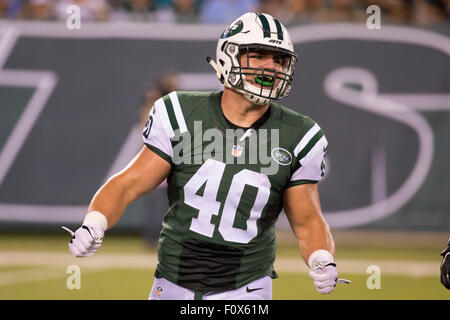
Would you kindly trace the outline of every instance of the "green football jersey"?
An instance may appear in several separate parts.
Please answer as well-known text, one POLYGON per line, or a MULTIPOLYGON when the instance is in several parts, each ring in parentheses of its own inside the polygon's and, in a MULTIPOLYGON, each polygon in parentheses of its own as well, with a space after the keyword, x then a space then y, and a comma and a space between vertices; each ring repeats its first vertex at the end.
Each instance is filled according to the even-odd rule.
POLYGON ((308 117, 272 102, 266 113, 249 128, 239 128, 228 121, 222 113, 221 102, 222 92, 173 92, 156 101, 150 113, 143 134, 144 143, 154 152, 171 164, 172 170, 167 180, 169 208, 164 217, 158 248, 158 264, 155 274, 181 286, 200 292, 217 292, 235 289, 264 276, 277 277, 273 266, 276 251, 275 224, 282 209, 283 190, 292 186, 320 181, 324 175, 324 156, 328 145, 322 129, 308 117))

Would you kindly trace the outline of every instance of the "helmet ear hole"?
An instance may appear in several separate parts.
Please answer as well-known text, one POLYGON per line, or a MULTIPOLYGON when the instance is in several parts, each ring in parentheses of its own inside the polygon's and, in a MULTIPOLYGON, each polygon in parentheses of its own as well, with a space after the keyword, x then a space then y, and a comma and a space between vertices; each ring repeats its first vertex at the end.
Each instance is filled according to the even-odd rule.
POLYGON ((222 44, 221 49, 222 53, 224 50, 225 45, 229 42, 227 41, 226 41, 222 44))
POLYGON ((225 65, 225 62, 221 59, 219 59, 219 63, 223 66, 225 65))

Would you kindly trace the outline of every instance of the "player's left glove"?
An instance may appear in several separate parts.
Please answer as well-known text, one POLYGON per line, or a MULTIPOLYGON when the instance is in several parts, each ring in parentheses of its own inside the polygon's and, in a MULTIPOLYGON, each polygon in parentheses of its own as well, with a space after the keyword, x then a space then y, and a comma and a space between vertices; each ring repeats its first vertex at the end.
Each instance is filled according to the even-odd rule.
POLYGON ((336 265, 334 262, 334 259, 331 253, 326 250, 317 250, 310 255, 308 263, 311 269, 312 270, 308 273, 313 280, 315 285, 318 292, 322 294, 328 294, 332 292, 335 288, 337 283, 345 283, 349 284, 351 281, 344 279, 338 279, 338 273, 336 265))
POLYGON ((440 278, 441 282, 446 288, 450 290, 450 238, 447 245, 447 247, 441 252, 441 256, 443 256, 443 257, 440 268, 441 274, 440 278))
POLYGON ((330 252, 323 250, 317 250, 310 255, 309 261, 309 265, 311 269, 309 273, 310 277, 314 280, 314 284, 316 287, 318 292, 322 294, 327 294, 331 293, 334 289, 336 285, 338 277, 338 273, 334 259, 330 252))

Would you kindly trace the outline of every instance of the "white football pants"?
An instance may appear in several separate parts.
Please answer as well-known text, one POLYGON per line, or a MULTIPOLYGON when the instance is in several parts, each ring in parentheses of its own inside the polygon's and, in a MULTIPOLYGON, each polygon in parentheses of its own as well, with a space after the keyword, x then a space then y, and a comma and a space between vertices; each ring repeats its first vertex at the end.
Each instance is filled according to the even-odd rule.
POLYGON ((192 290, 184 288, 167 280, 164 278, 155 278, 153 286, 148 299, 151 300, 192 300, 196 299, 207 300, 272 300, 272 277, 267 276, 251 282, 240 288, 233 290, 217 293, 206 293, 202 295, 192 290))

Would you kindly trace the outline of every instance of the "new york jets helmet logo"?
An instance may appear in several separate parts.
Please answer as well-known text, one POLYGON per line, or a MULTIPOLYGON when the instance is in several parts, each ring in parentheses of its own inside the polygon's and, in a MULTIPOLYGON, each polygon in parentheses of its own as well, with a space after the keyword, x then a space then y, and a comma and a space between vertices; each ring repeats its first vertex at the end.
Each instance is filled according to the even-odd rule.
POLYGON ((231 25, 227 27, 224 31, 221 36, 221 39, 227 38, 239 33, 240 32, 242 31, 243 27, 243 22, 240 20, 238 20, 238 21, 231 25))
POLYGON ((273 149, 272 150, 271 155, 274 160, 281 165, 287 165, 291 164, 292 160, 292 156, 291 156, 290 152, 285 149, 281 148, 275 148, 273 149))

